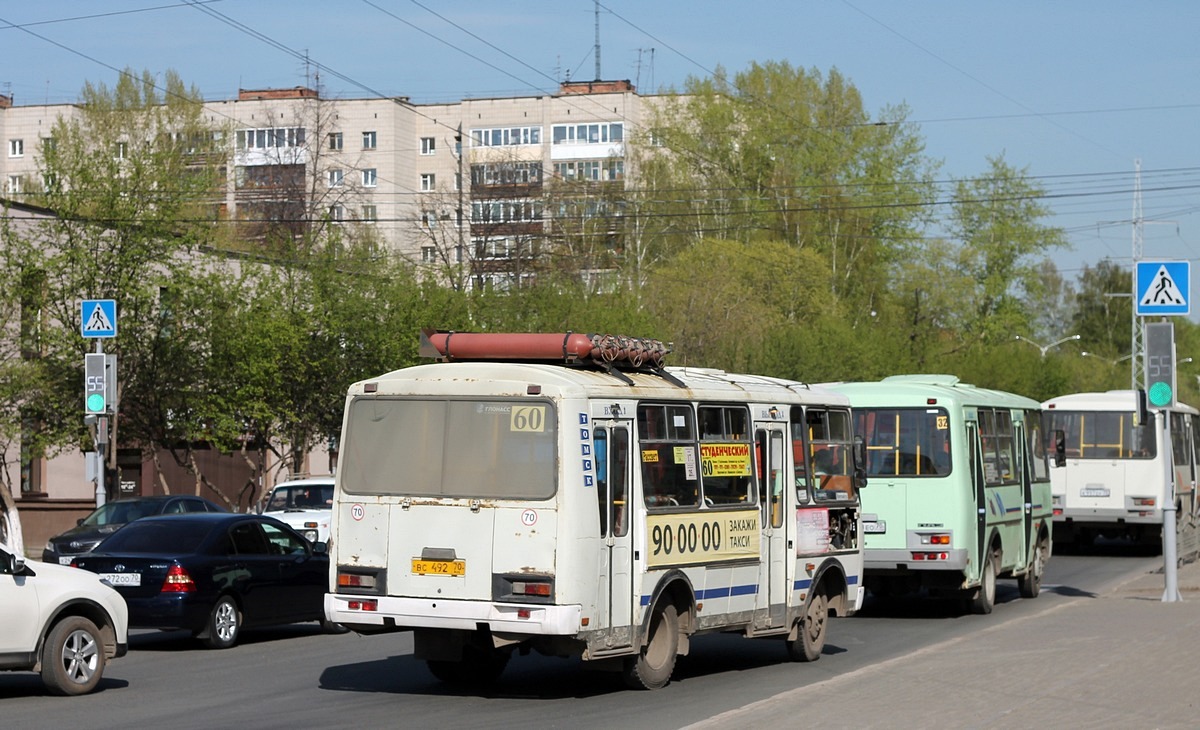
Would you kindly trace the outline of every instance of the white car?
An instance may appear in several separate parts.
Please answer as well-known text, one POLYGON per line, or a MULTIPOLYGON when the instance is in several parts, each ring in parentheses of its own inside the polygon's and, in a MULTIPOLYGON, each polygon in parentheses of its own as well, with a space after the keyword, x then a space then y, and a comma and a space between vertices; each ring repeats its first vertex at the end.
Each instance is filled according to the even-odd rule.
POLYGON ((0 604, 3 608, 3 618, 0 622, 0 670, 38 671, 49 692, 61 695, 77 695, 89 692, 98 685, 107 661, 126 654, 128 646, 128 611, 124 598, 93 573, 55 564, 28 561, 0 545, 0 604))
POLYGON ((300 533, 312 543, 329 541, 334 485, 334 476, 290 480, 277 484, 265 500, 261 512, 282 521, 300 533))

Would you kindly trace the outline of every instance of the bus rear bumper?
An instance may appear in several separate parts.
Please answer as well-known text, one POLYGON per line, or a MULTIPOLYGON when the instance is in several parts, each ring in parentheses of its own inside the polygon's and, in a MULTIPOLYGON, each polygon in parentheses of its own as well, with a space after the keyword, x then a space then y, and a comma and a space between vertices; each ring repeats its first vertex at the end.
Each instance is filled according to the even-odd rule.
POLYGON ((869 549, 864 552, 864 569, 869 574, 892 574, 919 571, 951 571, 964 572, 968 562, 968 552, 964 549, 938 550, 924 547, 920 549, 869 549), (915 558, 918 554, 924 557, 915 558))
POLYGON ((1096 508, 1092 509, 1066 508, 1061 513, 1053 516, 1053 523, 1069 523, 1081 527, 1093 528, 1113 525, 1119 523, 1142 524, 1161 524, 1163 520, 1162 510, 1154 508, 1150 509, 1126 508, 1096 508))
POLYGON ((431 628, 473 631, 486 624, 493 633, 527 634, 537 636, 576 636, 580 631, 581 605, 546 605, 505 603, 479 601, 435 599, 339 594, 326 594, 324 604, 326 618, 330 621, 352 627, 377 628, 381 630, 397 630, 417 628, 431 628), (362 609, 370 601, 375 602, 371 610, 362 609), (357 602, 358 608, 351 608, 352 602, 357 602))

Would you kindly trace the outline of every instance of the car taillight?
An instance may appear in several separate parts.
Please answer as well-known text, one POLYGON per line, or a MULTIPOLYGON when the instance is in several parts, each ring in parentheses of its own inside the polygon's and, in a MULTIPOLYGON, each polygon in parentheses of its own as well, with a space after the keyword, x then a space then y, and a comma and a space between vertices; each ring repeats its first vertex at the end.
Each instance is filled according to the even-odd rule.
POLYGON ((370 588, 372 589, 376 587, 376 580, 374 576, 339 572, 337 576, 337 584, 341 587, 351 587, 370 588))
POLYGON ((160 592, 169 593, 186 593, 196 591, 196 585, 192 578, 182 566, 176 564, 171 566, 165 579, 160 592))

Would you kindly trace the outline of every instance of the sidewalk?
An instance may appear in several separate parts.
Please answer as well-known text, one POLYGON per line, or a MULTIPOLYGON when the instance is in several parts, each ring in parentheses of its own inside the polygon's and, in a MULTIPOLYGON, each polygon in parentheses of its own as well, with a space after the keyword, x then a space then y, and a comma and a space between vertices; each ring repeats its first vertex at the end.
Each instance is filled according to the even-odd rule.
POLYGON ((1001 622, 969 637, 961 637, 813 685, 801 687, 690 726, 694 728, 743 727, 801 727, 826 722, 835 727, 878 728, 1192 728, 1200 726, 1200 693, 1196 690, 1200 632, 1200 561, 1193 561, 1177 571, 1181 602, 1163 603, 1164 577, 1161 572, 1143 574, 1100 595, 1074 597, 1033 616, 1001 622), (833 699, 848 694, 854 698, 849 704, 833 699))

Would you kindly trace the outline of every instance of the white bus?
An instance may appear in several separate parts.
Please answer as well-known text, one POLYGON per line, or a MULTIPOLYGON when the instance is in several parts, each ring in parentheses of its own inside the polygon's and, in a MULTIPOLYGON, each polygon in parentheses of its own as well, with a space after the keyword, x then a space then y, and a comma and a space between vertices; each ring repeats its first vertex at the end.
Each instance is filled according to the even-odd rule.
POLYGON ((794 660, 816 660, 823 649, 828 615, 849 616, 863 602, 859 499, 861 447, 855 448, 849 402, 842 396, 791 381, 705 369, 662 367, 662 343, 610 336, 446 333, 422 332, 422 353, 438 360, 353 384, 348 391, 334 501, 328 618, 362 633, 413 630, 415 653, 444 682, 479 683, 499 677, 513 651, 581 657, 597 668, 621 671, 630 687, 654 689, 665 685, 693 635, 717 631, 776 638, 794 660), (831 464, 824 475, 806 467, 818 452, 831 464))
POLYGON ((1139 394, 1135 390, 1066 394, 1044 402, 1045 433, 1063 432, 1065 462, 1050 469, 1052 491, 1054 538, 1056 542, 1089 545, 1095 537, 1128 538, 1147 544, 1162 544, 1163 506, 1173 496, 1168 469, 1173 470, 1179 555, 1194 551, 1196 504, 1196 439, 1200 437, 1197 409, 1181 403, 1167 410, 1151 409, 1139 419, 1139 394), (1164 418, 1170 416, 1171 448, 1163 447, 1164 418))

